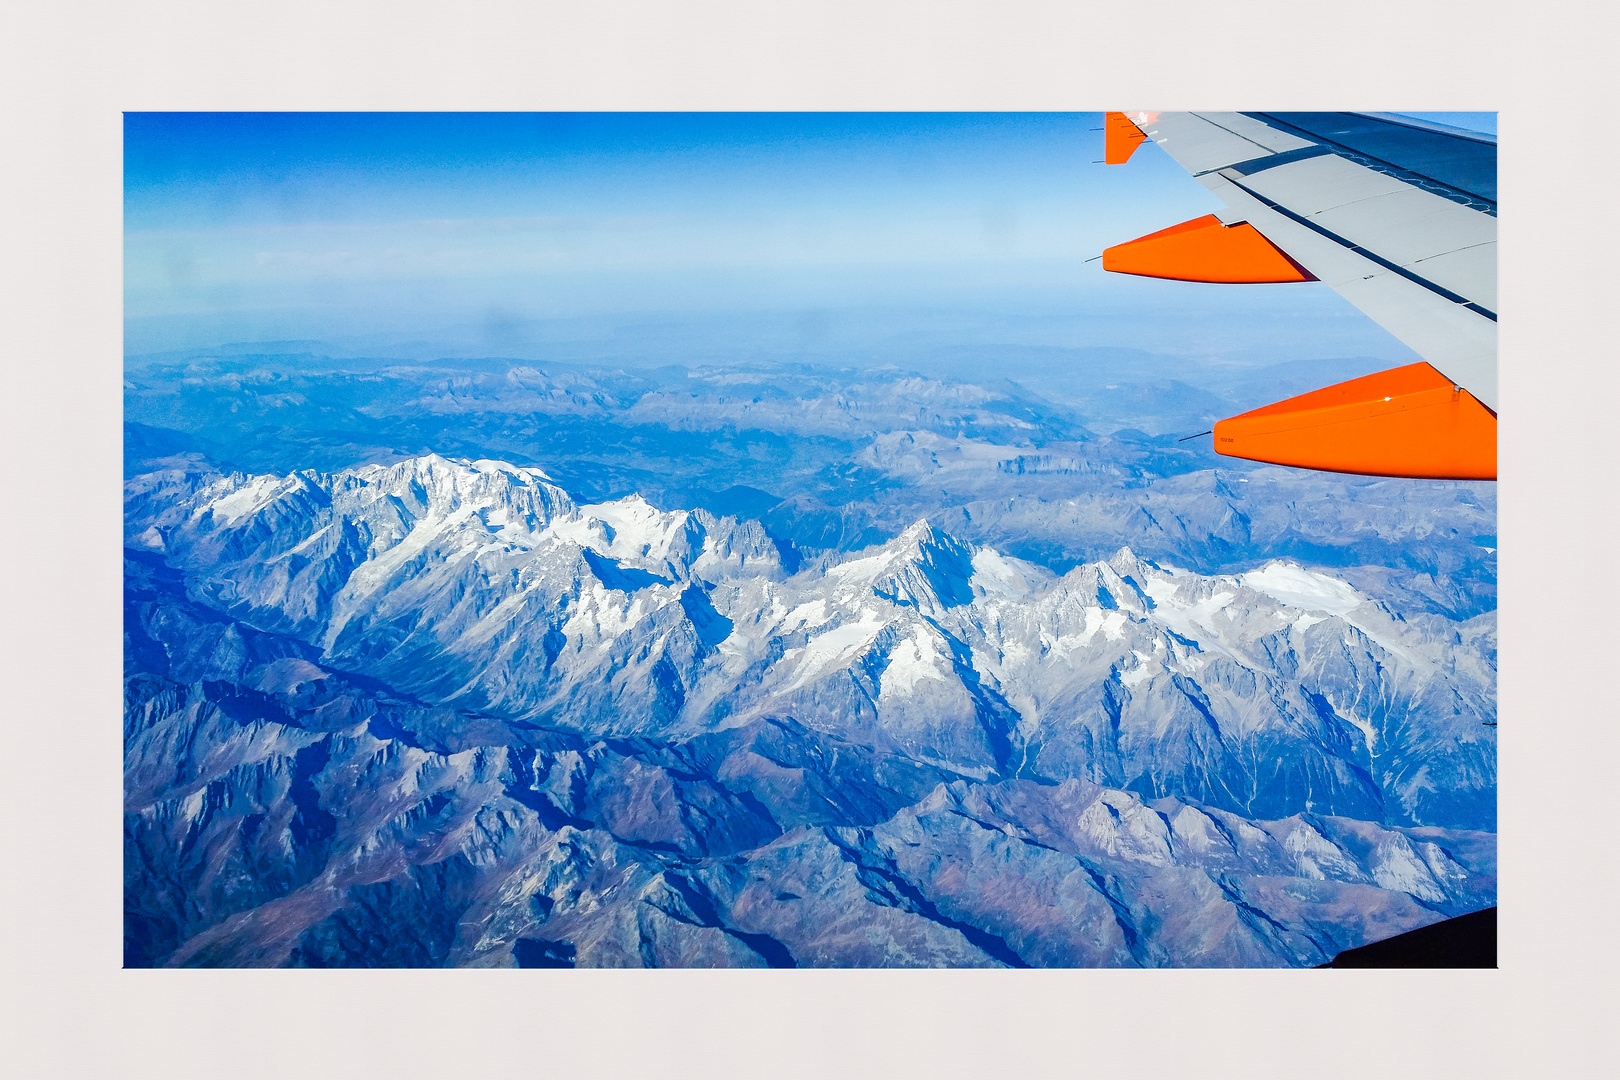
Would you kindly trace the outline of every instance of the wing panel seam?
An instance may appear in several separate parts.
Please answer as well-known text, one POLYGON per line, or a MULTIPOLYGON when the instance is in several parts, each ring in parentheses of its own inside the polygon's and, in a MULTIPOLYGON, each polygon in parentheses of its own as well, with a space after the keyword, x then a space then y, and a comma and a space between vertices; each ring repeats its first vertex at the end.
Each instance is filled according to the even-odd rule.
POLYGON ((1497 239, 1491 239, 1446 250, 1411 261, 1408 265, 1413 265, 1459 252, 1497 244, 1497 239))
POLYGON ((1276 155, 1278 152, 1212 119, 1206 114, 1194 112, 1189 114, 1217 128, 1230 134, 1271 155, 1276 155))
POLYGON ((1496 313, 1403 267, 1372 252, 1271 200, 1222 172, 1222 178, 1272 210, 1295 222, 1308 228, 1378 265, 1494 322, 1498 321, 1496 313))

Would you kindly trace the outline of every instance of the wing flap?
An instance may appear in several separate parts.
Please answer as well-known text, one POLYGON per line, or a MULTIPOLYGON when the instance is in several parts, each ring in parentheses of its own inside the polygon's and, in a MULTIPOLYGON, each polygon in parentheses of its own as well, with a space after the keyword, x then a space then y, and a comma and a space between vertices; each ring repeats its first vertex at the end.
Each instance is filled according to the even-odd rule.
POLYGON ((1486 310, 1497 311, 1498 305, 1496 264, 1497 260, 1496 242, 1462 248, 1415 261, 1411 267, 1426 278, 1458 294, 1472 297, 1486 310))
POLYGON ((1221 454, 1277 464, 1328 471, 1416 478, 1486 480, 1496 479, 1496 417, 1467 391, 1459 388, 1429 364, 1422 362, 1341 383, 1220 421, 1214 428, 1214 447, 1221 454))
POLYGON ((1495 220, 1421 190, 1410 188, 1335 207, 1310 216, 1314 223, 1391 262, 1404 266, 1447 252, 1496 240, 1495 220))
MULTIPOLYGON (((1469 306, 1469 299, 1422 275, 1427 262, 1417 262, 1411 270, 1400 267, 1317 225, 1313 220, 1273 204, 1217 172, 1200 178, 1228 207, 1217 215, 1227 222, 1248 221, 1285 252, 1355 306, 1494 411, 1497 407, 1496 323, 1483 304, 1469 306)), ((1494 245, 1483 250, 1488 257, 1484 270, 1494 282, 1494 245)), ((1494 299, 1494 289, 1481 297, 1494 299)))

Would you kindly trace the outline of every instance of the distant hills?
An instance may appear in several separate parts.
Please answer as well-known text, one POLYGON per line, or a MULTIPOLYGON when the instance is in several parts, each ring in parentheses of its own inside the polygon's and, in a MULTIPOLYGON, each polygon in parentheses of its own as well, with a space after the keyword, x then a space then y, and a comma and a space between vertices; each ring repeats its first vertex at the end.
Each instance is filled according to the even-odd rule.
POLYGON ((648 363, 616 367, 477 359, 411 360, 219 354, 154 357, 132 363, 126 375, 126 476, 184 460, 255 473, 342 469, 435 453, 537 466, 587 502, 637 495, 664 509, 701 509, 759 520, 790 562, 883 542, 924 516, 960 538, 1062 571, 1108 557, 1121 546, 1207 573, 1241 571, 1273 557, 1330 567, 1396 607, 1466 617, 1495 608, 1495 547, 1475 540, 1496 535, 1493 485, 1342 477, 1254 465, 1212 454, 1207 439, 1177 440, 1210 428, 1212 419, 1379 365, 1366 359, 1301 361, 1263 368, 1196 363, 1120 350, 989 346, 934 350, 919 367, 838 367, 760 360, 658 367, 648 363))

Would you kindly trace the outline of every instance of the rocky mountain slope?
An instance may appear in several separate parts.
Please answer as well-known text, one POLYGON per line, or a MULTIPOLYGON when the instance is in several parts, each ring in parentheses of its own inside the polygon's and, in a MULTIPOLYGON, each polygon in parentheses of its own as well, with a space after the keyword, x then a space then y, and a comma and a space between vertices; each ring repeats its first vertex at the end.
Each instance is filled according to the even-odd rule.
POLYGON ((800 561, 758 523, 699 510, 660 511, 639 498, 580 504, 536 468, 425 456, 385 465, 274 476, 180 468, 139 475, 127 483, 127 962, 134 964, 1297 964, 1494 901, 1494 616, 1402 615, 1331 575, 1282 560, 1232 575, 1203 575, 1123 551, 1059 574, 917 522, 883 545, 800 561))

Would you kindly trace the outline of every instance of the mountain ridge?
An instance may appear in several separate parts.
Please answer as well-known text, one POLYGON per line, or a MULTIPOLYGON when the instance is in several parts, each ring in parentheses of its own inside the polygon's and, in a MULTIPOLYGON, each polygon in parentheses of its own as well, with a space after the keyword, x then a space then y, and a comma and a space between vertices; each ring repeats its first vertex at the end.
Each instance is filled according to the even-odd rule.
POLYGON ((273 476, 182 468, 134 477, 126 487, 126 962, 131 964, 646 965, 1311 965, 1348 948, 1494 902, 1494 697, 1494 616, 1406 618, 1324 571, 1277 560, 1241 574, 1201 575, 1121 550, 1062 574, 959 539, 924 517, 881 545, 792 564, 757 521, 657 508, 638 498, 581 504, 537 469, 427 455, 393 465, 273 476))
MULTIPOLYGON (((1136 699, 1157 698, 1191 741, 1253 736, 1305 741, 1328 773, 1311 781, 1348 796, 1394 740, 1430 739, 1453 742, 1464 773, 1491 741, 1481 722, 1494 718, 1494 656, 1467 647, 1493 638, 1489 617, 1459 622, 1424 616, 1408 621, 1334 577, 1281 561, 1241 575, 1205 577, 1140 559, 1128 550, 1059 575, 956 539, 922 519, 888 543, 786 572, 776 546, 758 525, 696 511, 660 511, 635 498, 581 507, 534 471, 426 456, 410 464, 280 478, 235 476, 165 488, 132 482, 131 532, 136 543, 160 544, 197 599, 263 630, 292 633, 344 668, 379 674, 402 689, 459 708, 587 727, 612 714, 635 730, 687 735, 770 712, 796 711, 878 740, 897 737, 918 752, 1002 774, 1016 742, 1026 770, 1050 757, 1060 777, 1081 766, 1076 741, 1041 730, 1043 714, 1057 712, 1104 737, 1136 699), (1402 708, 1427 701, 1434 718, 1409 733, 1397 728, 1402 708), (1453 720, 1440 720, 1436 696, 1451 698, 1453 720), (1304 671, 1311 681, 1303 690, 1285 685, 1304 671)), ((1431 789, 1409 771, 1372 784, 1413 810, 1431 789)), ((1133 754, 1129 730, 1083 760, 1088 769, 1114 754, 1122 765, 1133 754)))

